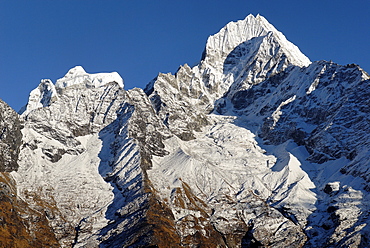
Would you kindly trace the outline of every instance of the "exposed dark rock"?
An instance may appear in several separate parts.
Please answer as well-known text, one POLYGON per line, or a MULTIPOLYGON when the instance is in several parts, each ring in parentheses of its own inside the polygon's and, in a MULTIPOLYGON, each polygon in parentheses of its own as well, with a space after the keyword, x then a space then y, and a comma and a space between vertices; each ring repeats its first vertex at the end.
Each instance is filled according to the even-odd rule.
POLYGON ((4 102, 0 99, 0 172, 9 172, 18 169, 18 165, 17 161, 22 138, 21 128, 21 124, 17 113, 10 107, 4 102))
POLYGON ((330 194, 339 190, 339 182, 332 182, 334 183, 330 183, 326 184, 323 190, 325 193, 330 194))

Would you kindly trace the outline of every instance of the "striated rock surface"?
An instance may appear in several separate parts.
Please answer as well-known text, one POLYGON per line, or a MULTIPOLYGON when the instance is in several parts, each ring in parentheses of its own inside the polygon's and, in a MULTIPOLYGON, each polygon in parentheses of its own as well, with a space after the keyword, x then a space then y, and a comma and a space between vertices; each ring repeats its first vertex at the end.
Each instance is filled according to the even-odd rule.
POLYGON ((4 102, 0 99, 0 172, 9 172, 18 169, 18 165, 17 161, 22 138, 21 129, 21 122, 19 118, 17 113, 4 102))
POLYGON ((180 66, 176 74, 160 74, 143 89, 124 90, 123 79, 116 73, 89 74, 80 66, 71 69, 65 76, 54 83, 49 80, 42 80, 38 87, 30 93, 29 101, 21 112, 20 121, 16 113, 0 102, 5 117, 0 116, 0 124, 5 123, 0 141, 8 155, 0 165, 7 171, 0 176, 3 213, 14 213, 1 219, 17 228, 7 229, 5 225, 0 226, 4 231, 0 241, 4 247, 12 242, 20 246, 53 247, 354 247, 367 247, 369 243, 369 172, 369 90, 370 76, 357 65, 344 66, 324 61, 311 62, 262 16, 249 15, 244 20, 229 23, 216 34, 209 37, 201 61, 194 68, 187 65, 180 66))

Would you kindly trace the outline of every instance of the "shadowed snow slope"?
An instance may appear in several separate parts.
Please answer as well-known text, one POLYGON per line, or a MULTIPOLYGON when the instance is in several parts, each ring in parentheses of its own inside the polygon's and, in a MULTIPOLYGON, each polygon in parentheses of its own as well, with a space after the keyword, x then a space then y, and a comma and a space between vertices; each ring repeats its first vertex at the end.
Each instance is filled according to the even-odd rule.
POLYGON ((195 66, 181 65, 175 75, 161 73, 144 89, 123 90, 123 81, 117 73, 87 74, 80 65, 72 69, 54 84, 49 80, 42 80, 38 87, 30 93, 29 100, 20 116, 6 107, 4 114, 15 118, 0 118, 0 125, 6 119, 11 120, 3 129, 0 139, 4 147, 10 147, 9 134, 10 127, 16 131, 16 147, 6 150, 10 156, 1 166, 12 173, 1 176, 0 181, 12 176, 15 180, 2 183, 0 190, 16 185, 16 195, 6 194, 7 203, 15 204, 15 199, 27 206, 26 214, 15 215, 16 221, 27 224, 34 215, 46 226, 42 235, 27 228, 21 231, 37 238, 27 244, 38 244, 42 237, 48 236, 51 248, 58 242, 60 247, 301 247, 366 247, 369 242, 369 201, 370 101, 369 75, 356 65, 343 66, 327 61, 312 62, 304 55, 263 17, 250 15, 243 20, 229 23, 216 34, 209 37, 201 61, 195 66))

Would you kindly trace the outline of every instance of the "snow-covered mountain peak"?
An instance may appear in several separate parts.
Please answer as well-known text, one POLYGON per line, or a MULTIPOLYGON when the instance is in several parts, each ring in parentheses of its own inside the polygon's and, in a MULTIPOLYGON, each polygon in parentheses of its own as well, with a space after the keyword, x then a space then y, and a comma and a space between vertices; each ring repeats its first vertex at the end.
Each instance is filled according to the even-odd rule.
POLYGON ((261 15, 254 17, 251 13, 245 19, 234 22, 230 22, 217 33, 209 37, 207 41, 204 57, 205 60, 212 61, 223 61, 237 46, 254 38, 268 35, 269 32, 272 32, 290 63, 301 67, 308 66, 311 62, 304 54, 300 52, 299 48, 287 40, 284 35, 280 32, 261 15))
POLYGON ((74 78, 74 77, 83 75, 87 74, 83 67, 81 66, 76 66, 72 68, 71 68, 64 77, 65 78, 74 78))
POLYGON ((96 88, 100 87, 112 82, 116 82, 122 89, 124 86, 123 80, 117 72, 89 74, 80 66, 76 66, 68 71, 66 75, 62 78, 57 80, 55 84, 56 88, 65 88, 74 85, 83 84, 87 87, 91 87, 96 88))
POLYGON ((162 119, 175 134, 185 140, 194 138, 192 131, 181 123, 190 123, 195 126, 199 126, 199 120, 205 120, 202 115, 213 110, 215 101, 226 95, 231 99, 236 92, 247 89, 262 82, 271 76, 283 71, 288 67, 293 65, 301 67, 308 66, 311 62, 297 47, 290 42, 263 17, 259 16, 248 15, 245 19, 229 23, 217 33, 208 38, 205 51, 199 64, 191 68, 186 65, 180 68, 175 75, 169 74, 159 74, 157 78, 148 84, 145 90, 162 119), (186 106, 197 106, 192 109, 188 108, 173 109, 177 102, 181 102, 186 106), (183 114, 176 114, 179 110, 183 114))

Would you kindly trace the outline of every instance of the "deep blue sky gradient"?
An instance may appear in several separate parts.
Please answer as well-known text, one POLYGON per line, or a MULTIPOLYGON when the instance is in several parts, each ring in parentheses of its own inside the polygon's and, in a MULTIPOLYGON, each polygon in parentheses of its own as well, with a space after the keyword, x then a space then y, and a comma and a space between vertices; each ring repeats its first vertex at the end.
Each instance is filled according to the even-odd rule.
POLYGON ((300 1, 286 0, 273 1, 261 0, 255 1, 243 0, 189 0, 185 1, 153 0, 28 0, 0 0, 0 97, 17 111, 27 102, 29 92, 36 87, 42 78, 49 78, 54 81, 64 75, 69 69, 77 65, 82 65, 88 73, 117 71, 125 81, 125 88, 143 87, 160 72, 175 72, 179 66, 186 63, 194 65, 199 61, 208 36, 217 32, 229 22, 243 19, 249 14, 261 14, 312 60, 331 60, 340 64, 356 63, 370 73, 370 0, 335 1, 323 0, 300 1))

